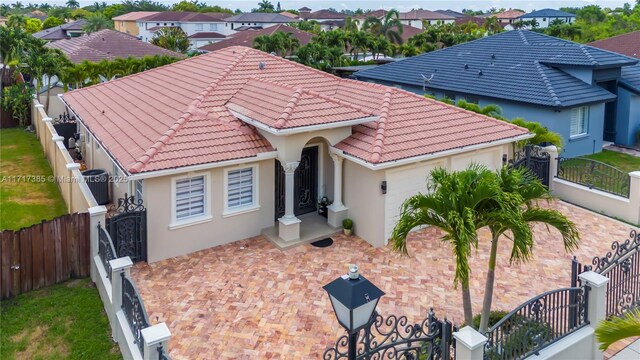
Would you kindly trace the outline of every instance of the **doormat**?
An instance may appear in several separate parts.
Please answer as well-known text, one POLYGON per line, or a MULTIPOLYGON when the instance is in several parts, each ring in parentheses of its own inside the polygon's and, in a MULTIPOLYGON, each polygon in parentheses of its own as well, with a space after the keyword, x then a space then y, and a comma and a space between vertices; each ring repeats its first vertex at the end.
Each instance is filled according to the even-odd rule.
POLYGON ((319 240, 311 243, 312 246, 322 248, 331 246, 333 244, 333 240, 330 238, 324 238, 326 239, 319 240))

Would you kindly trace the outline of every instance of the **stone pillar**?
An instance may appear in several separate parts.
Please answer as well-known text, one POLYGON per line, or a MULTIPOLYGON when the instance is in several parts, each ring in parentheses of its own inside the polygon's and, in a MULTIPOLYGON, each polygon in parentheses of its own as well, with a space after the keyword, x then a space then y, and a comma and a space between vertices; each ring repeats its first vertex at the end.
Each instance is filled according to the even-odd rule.
POLYGON ((629 174, 630 178, 629 199, 632 213, 630 221, 633 223, 634 219, 636 224, 640 224, 640 171, 634 171, 629 174))
MULTIPOLYGON (((601 321, 606 320, 606 293, 609 280, 608 278, 592 271, 588 271, 578 275, 583 284, 589 285, 591 289, 588 294, 588 303, 587 314, 590 325, 588 325, 594 329, 598 326, 601 321)), ((594 337, 592 353, 593 355, 592 360, 602 360, 604 357, 603 353, 599 348, 599 344, 594 337)))
POLYGON ((141 332, 144 342, 144 360, 155 360, 159 358, 159 348, 161 348, 164 352, 168 354, 168 341, 171 336, 171 333, 164 322, 146 328, 141 330, 141 332))
POLYGON ((549 191, 553 192, 553 180, 558 174, 558 148, 554 145, 548 145, 541 149, 549 153, 549 191))
POLYGON ((292 241, 300 239, 300 220, 294 215, 294 201, 295 197, 294 190, 295 172, 300 162, 290 162, 283 165, 285 173, 285 213, 283 217, 279 219, 279 237, 285 241, 292 241))
POLYGON ((452 334, 456 340, 456 355, 455 360, 483 360, 484 356, 484 346, 488 339, 483 335, 471 327, 467 326, 452 334))
POLYGON ((347 216, 348 208, 343 205, 342 198, 342 193, 343 187, 342 178, 342 170, 344 158, 334 153, 329 153, 334 163, 334 196, 333 203, 328 206, 328 224, 333 227, 340 227, 343 221, 347 216))
MULTIPOLYGON (((98 255, 98 243, 99 239, 98 234, 98 224, 101 224, 102 227, 105 227, 105 215, 107 212, 107 208, 104 206, 96 206, 88 209, 90 217, 90 259, 94 259, 94 257, 98 255)), ((91 272, 91 278, 94 283, 98 281, 98 272, 96 266, 92 260, 90 272, 91 272)))
POLYGON ((76 163, 68 163, 67 165, 66 163, 67 172, 65 181, 67 181, 68 191, 68 205, 67 203, 68 212, 71 213, 73 212, 73 185, 75 180, 73 178, 73 170, 78 169, 80 168, 80 164, 76 163))
POLYGON ((117 342, 126 341, 123 334, 119 331, 118 321, 116 314, 121 310, 122 306, 123 291, 122 284, 122 274, 128 277, 130 276, 130 269, 133 265, 131 259, 128 256, 108 261, 111 267, 112 311, 114 315, 113 321, 111 321, 113 339, 117 342))

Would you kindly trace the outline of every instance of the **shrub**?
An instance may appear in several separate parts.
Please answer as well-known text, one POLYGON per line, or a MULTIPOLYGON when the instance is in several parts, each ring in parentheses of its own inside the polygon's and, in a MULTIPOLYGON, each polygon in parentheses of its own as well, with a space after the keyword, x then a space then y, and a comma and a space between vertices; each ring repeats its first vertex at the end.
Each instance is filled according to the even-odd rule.
POLYGON ((347 218, 343 220, 342 224, 344 229, 349 230, 353 228, 353 220, 347 218))

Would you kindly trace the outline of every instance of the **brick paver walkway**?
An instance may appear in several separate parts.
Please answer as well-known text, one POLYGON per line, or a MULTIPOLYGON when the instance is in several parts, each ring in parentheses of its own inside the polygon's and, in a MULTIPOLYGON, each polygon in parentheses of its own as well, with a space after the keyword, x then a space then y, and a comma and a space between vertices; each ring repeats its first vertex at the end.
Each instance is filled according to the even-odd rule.
MULTIPOLYGON (((361 273, 386 292, 378 307, 380 314, 407 315, 411 322, 421 321, 432 306, 440 318, 446 316, 457 324, 463 321, 460 292, 453 287, 454 264, 449 245, 440 241, 438 231, 430 228, 412 235, 410 242, 410 256, 401 256, 384 247, 375 249, 357 237, 336 236, 333 246, 319 249, 306 244, 282 252, 260 237, 249 239, 152 264, 137 264, 131 272, 142 295, 152 323, 165 321, 173 334, 170 343, 170 354, 175 359, 320 359, 323 351, 342 334, 322 286, 346 272, 348 263, 358 263, 361 273)), ((510 310, 537 294, 569 285, 571 255, 565 253, 556 231, 549 233, 541 225, 536 231, 535 259, 528 264, 508 265, 509 242, 506 238, 501 241, 494 302, 494 309, 510 310)), ((567 214, 578 224, 582 240, 581 248, 574 254, 585 263, 594 256, 606 253, 612 240, 623 240, 628 237, 629 226, 562 202, 551 205, 567 214)), ((480 312, 488 254, 488 231, 482 231, 480 248, 471 259, 474 312, 480 312)))

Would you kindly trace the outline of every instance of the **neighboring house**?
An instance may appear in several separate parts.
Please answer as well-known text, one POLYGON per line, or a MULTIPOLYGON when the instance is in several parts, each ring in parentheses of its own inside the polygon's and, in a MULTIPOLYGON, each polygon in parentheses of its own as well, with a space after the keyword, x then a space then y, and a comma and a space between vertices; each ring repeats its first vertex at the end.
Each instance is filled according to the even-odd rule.
POLYGON ((190 40, 191 49, 197 49, 204 46, 222 41, 228 38, 220 33, 214 32, 200 32, 192 35, 188 36, 189 42, 190 40))
POLYGON ((234 46, 238 46, 253 47, 253 42, 256 37, 263 35, 271 35, 278 31, 282 31, 290 34, 299 41, 300 47, 310 42, 314 34, 281 24, 262 29, 250 29, 238 32, 236 34, 232 35, 221 41, 200 47, 199 50, 210 52, 215 51, 234 46))
POLYGON ((146 56, 163 55, 179 58, 184 58, 183 54, 175 52, 141 41, 137 37, 113 30, 105 29, 90 34, 70 39, 47 43, 45 46, 61 50, 73 63, 79 63, 85 60, 93 62, 98 62, 104 60, 113 60, 117 58, 124 58, 133 57, 138 58, 146 56))
POLYGON ((408 197, 427 190, 427 176, 433 168, 463 169, 473 162, 485 164, 493 169, 501 168, 515 142, 531 137, 528 131, 511 124, 467 111, 399 89, 340 78, 279 57, 245 47, 230 47, 120 79, 65 93, 59 97, 77 118, 84 157, 89 168, 101 168, 126 181, 113 184, 112 202, 126 192, 143 200, 147 210, 148 261, 152 262, 263 234, 271 241, 283 248, 333 234, 347 216, 355 221, 355 233, 376 247, 386 244, 403 201, 408 197), (331 200, 326 220, 317 213, 318 202, 325 195, 331 200))
POLYGON ((432 11, 419 9, 420 10, 413 10, 406 12, 400 13, 400 19, 401 23, 421 29, 423 28, 423 22, 431 25, 442 24, 447 24, 454 23, 456 18, 452 16, 446 15, 432 11))
POLYGON ((83 28, 86 24, 86 20, 82 19, 79 20, 52 27, 33 34, 32 35, 37 38, 51 42, 64 39, 68 39, 80 36, 84 33, 83 28))
POLYGON ((524 11, 510 9, 499 13, 491 14, 480 15, 479 17, 486 18, 494 17, 500 22, 504 24, 511 24, 517 21, 521 16, 526 15, 524 11))
POLYGON ((504 116, 508 118, 522 117, 527 120, 539 122, 564 138, 564 156, 576 156, 602 151, 603 138, 614 142, 618 124, 616 117, 616 84, 620 79, 620 74, 630 66, 636 64, 637 60, 592 47, 524 30, 514 30, 388 64, 353 74, 357 79, 397 86, 413 92, 458 100, 463 99, 481 106, 496 104, 502 108, 504 116))
POLYGON ((139 28, 141 27, 138 23, 139 20, 148 16, 154 15, 159 12, 147 11, 137 11, 125 14, 112 18, 114 22, 114 29, 121 32, 136 36, 139 36, 139 28))
POLYGON ((8 18, 3 16, 0 16, 0 26, 6 26, 6 22, 8 21, 8 18))
POLYGON ((225 18, 225 20, 229 25, 231 30, 242 31, 245 27, 260 28, 266 28, 281 24, 286 24, 298 22, 299 20, 290 18, 290 17, 282 15, 278 13, 245 13, 225 18))
MULTIPOLYGON (((229 14, 217 13, 178 12, 175 11, 166 11, 151 15, 140 19, 136 21, 139 31, 139 37, 146 42, 150 42, 156 32, 162 28, 167 27, 180 27, 188 37, 198 33, 203 32, 210 33, 214 32, 226 36, 234 33, 235 31, 231 29, 231 25, 225 21, 229 14)), ((192 41, 192 49, 196 43, 192 41)))
POLYGON ((346 19, 347 15, 337 12, 325 9, 313 12, 308 8, 300 8, 299 11, 299 18, 302 20, 308 20, 308 21, 312 20, 316 21, 320 23, 327 21, 343 21, 346 19))
POLYGON ((526 21, 536 20, 538 27, 543 29, 548 27, 553 21, 558 20, 569 24, 574 23, 576 19, 576 15, 571 13, 566 12, 553 9, 542 9, 526 14, 522 15, 517 19, 521 20, 526 21))
MULTIPOLYGON (((617 107, 615 143, 630 146, 640 143, 640 64, 636 65, 622 68, 621 75, 617 85, 617 94, 618 96, 617 107)), ((588 45, 598 48, 622 54, 636 59, 640 58, 640 31, 636 31, 589 43, 588 45)))
POLYGON ((24 14, 25 17, 30 18, 38 19, 42 22, 48 18, 48 15, 42 11, 38 10, 35 10, 28 13, 24 14))
POLYGON ((278 14, 288 17, 292 19, 298 19, 298 15, 291 13, 287 11, 283 11, 278 14))
POLYGON ((459 12, 457 12, 449 9, 447 10, 436 10, 435 12, 445 15, 450 16, 456 18, 462 18, 469 17, 469 15, 459 12))

